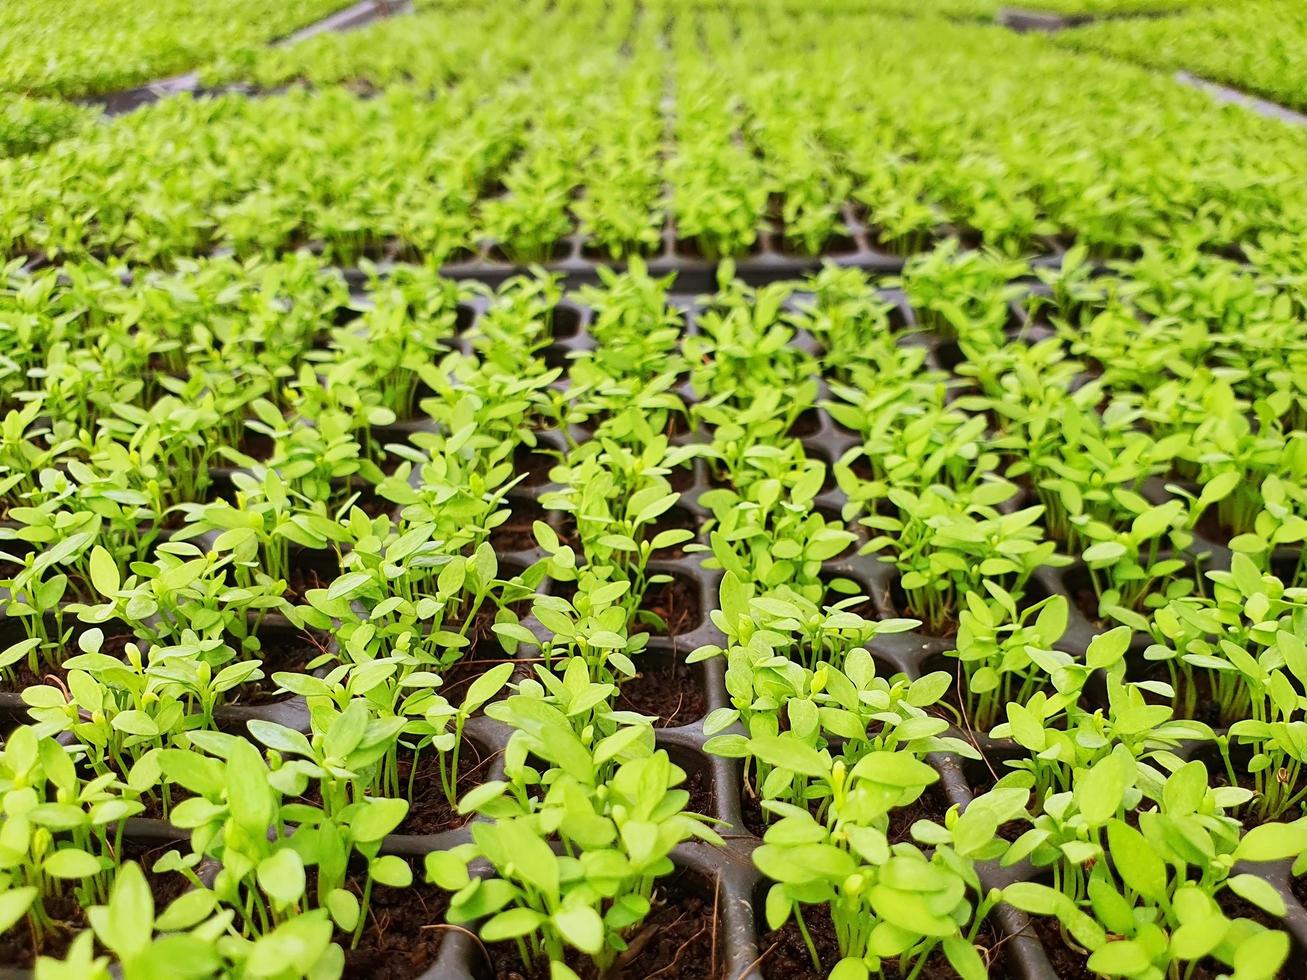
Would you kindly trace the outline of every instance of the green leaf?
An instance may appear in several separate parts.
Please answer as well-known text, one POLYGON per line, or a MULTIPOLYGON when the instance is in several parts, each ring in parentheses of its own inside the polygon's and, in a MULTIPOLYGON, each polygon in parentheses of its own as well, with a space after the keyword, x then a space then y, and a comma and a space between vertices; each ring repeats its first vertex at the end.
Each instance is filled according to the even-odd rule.
POLYGON ((352 597, 364 588, 372 579, 371 574, 367 572, 353 572, 338 577, 328 589, 326 597, 328 601, 335 601, 352 597))
POLYGON ((1062 893, 1048 886, 1032 882, 1016 882, 1002 889, 1003 900, 1018 909, 1036 915, 1057 915, 1066 900, 1062 893))
POLYGON ((159 766, 170 782, 178 784, 196 795, 211 798, 218 798, 225 785, 225 769, 219 761, 192 751, 176 749, 163 749, 158 752, 159 766))
POLYGON ((117 592, 121 583, 118 567, 111 554, 104 548, 98 545, 92 549, 89 560, 89 572, 92 584, 98 593, 107 598, 112 598, 117 592))
POLYGON ((456 892, 465 887, 470 881, 466 860, 454 851, 432 851, 427 854, 424 860, 425 879, 447 891, 456 892))
POLYGON ((52 853, 43 861, 42 870, 51 877, 69 880, 89 878, 99 873, 102 869, 101 860, 80 849, 74 848, 65 848, 52 853))
POLYGON ((396 855, 383 855, 372 860, 369 865, 369 875, 375 881, 387 887, 396 888, 407 888, 413 881, 412 869, 404 859, 396 855))
POLYGON ((830 974, 828 980, 867 980, 870 975, 867 965, 861 958, 845 957, 836 963, 830 974))
POLYGON ((819 751, 791 736, 783 735, 760 735, 750 739, 749 748, 753 755, 768 765, 813 778, 822 778, 830 774, 830 763, 819 751))
POLYGON ((1084 561, 1091 565, 1101 565, 1117 561, 1126 555, 1127 550, 1123 544, 1115 541, 1105 541, 1093 544, 1086 549, 1083 554, 1084 561))
POLYGON ((1120 660, 1129 647, 1132 633, 1128 626, 1120 626, 1094 637, 1088 646, 1086 653, 1086 663, 1089 667, 1099 669, 1108 667, 1120 660))
POLYGON ((1076 778, 1074 789, 1074 800, 1082 815, 1092 828, 1100 826, 1117 813, 1122 803, 1127 781, 1118 756, 1112 753, 1076 778))
POLYGON ((534 909, 520 907, 504 911, 490 918, 481 929, 480 935, 486 942, 496 942, 513 939, 530 934, 535 931, 545 919, 544 915, 534 909))
POLYGON ((553 922, 564 939, 576 948, 592 956, 598 954, 603 946, 603 922, 598 913, 591 907, 584 905, 575 905, 571 907, 565 907, 554 913, 553 922))
POLYGON ((1134 976, 1143 973, 1150 966, 1150 959, 1142 946, 1130 940, 1108 942, 1091 955, 1087 963, 1089 969, 1097 973, 1112 976, 1134 976))
POLYGON ((1235 860, 1259 862, 1283 860, 1307 851, 1307 817, 1290 824, 1276 823, 1263 824, 1248 831, 1240 841, 1235 850, 1235 860))
POLYGON ((854 777, 890 786, 908 788, 927 786, 939 780, 939 774, 929 765, 905 752, 879 751, 866 754, 854 767, 852 773, 854 777))
POLYGON ((256 874, 258 883, 263 892, 268 895, 279 908, 285 908, 300 900, 304 894, 306 882, 305 868, 299 854, 288 847, 283 847, 261 861, 258 865, 256 874))
POLYGON ((274 805, 273 792, 268 780, 268 771, 262 755, 252 744, 242 739, 237 739, 231 745, 226 771, 227 799, 234 821, 247 833, 256 838, 265 837, 272 822, 274 805))
POLYGON ((338 888, 331 890, 327 897, 326 904, 331 916, 337 927, 343 931, 350 932, 357 926, 361 909, 358 898, 347 889, 338 888))
POLYGON ((113 717, 111 724, 114 729, 131 735, 147 738, 155 738, 159 736, 160 732, 157 721, 143 711, 133 709, 121 712, 113 717))
POLYGON ((1269 929, 1254 934, 1243 940, 1236 949, 1233 956, 1236 980, 1270 980, 1280 975, 1280 971, 1290 952, 1290 941, 1287 933, 1269 929))
POLYGON ((308 739, 300 732, 278 724, 259 719, 253 719, 247 722, 247 728, 254 737, 265 746, 285 754, 291 754, 312 758, 314 754, 308 739))
POLYGON ((461 707, 464 712, 471 713, 491 699, 504 687, 515 668, 513 663, 509 662, 496 665, 478 677, 469 687, 461 707))
POLYGON ((213 892, 207 889, 196 888, 185 892, 172 902, 167 907, 158 917, 155 925, 159 932, 181 931, 192 928, 209 916, 216 904, 216 897, 213 892))
POLYGON ((1282 918, 1286 915, 1286 907, 1283 897, 1266 879, 1252 874, 1239 874, 1228 879, 1228 884, 1231 890, 1254 905, 1274 916, 1282 918))
POLYGON ((458 813, 463 814, 474 812, 491 801, 500 798, 508 788, 509 784, 501 780, 493 780, 479 785, 468 791, 458 802, 458 813))
POLYGON ((39 890, 34 886, 23 886, 0 892, 0 932, 6 932, 16 924, 25 914, 37 896, 39 890))
POLYGON ((546 553, 553 554, 559 550, 560 542, 556 532, 546 522, 535 520, 532 528, 535 539, 539 545, 546 553))
POLYGON ((1107 824, 1107 838, 1113 864, 1127 887, 1152 901, 1159 902, 1165 900, 1167 878, 1166 867, 1162 859, 1139 831, 1120 820, 1114 819, 1107 824))
POLYGON ((550 898, 556 899, 559 891, 559 877, 558 860, 546 842, 536 835, 522 821, 502 821, 492 825, 474 824, 472 830, 473 836, 482 844, 483 850, 489 850, 485 844, 492 842, 498 845, 493 852, 504 856, 511 862, 522 879, 550 898))
POLYGON ((388 834, 392 833, 406 817, 409 809, 409 802, 404 799, 378 798, 367 798, 366 804, 355 815, 349 826, 349 831, 354 840, 363 843, 369 843, 379 841, 388 834))
POLYGON ((961 980, 985 980, 989 976, 985 964, 976 947, 961 936, 948 936, 943 941, 943 948, 947 959, 961 980))
POLYGON ((154 926, 154 901, 149 885, 138 864, 128 861, 118 869, 111 892, 106 914, 93 920, 96 933, 105 946, 124 959, 134 957, 149 944, 154 926))
POLYGON ((833 845, 817 843, 794 846, 779 846, 764 844, 753 851, 753 861, 760 871, 775 882, 801 884, 813 881, 824 880, 840 883, 857 869, 857 864, 850 854, 833 845))

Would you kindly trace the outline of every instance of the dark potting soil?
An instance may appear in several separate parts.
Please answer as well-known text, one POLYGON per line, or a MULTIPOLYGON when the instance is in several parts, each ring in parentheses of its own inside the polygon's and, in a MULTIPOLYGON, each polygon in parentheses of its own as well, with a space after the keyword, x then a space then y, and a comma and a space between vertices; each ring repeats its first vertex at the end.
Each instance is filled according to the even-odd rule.
POLYGON ((533 449, 520 445, 514 450, 513 461, 513 470, 515 475, 525 474, 525 478, 517 486, 537 487, 549 482, 549 471, 557 462, 556 457, 546 453, 540 445, 533 449))
POLYGON ((689 795, 689 799, 685 806, 685 812, 711 816, 715 816, 715 810, 710 775, 703 769, 686 766, 687 778, 678 788, 686 791, 689 795))
MULTIPOLYGON (((343 976, 352 980, 409 980, 419 975, 435 961, 444 937, 450 932, 444 921, 449 904, 449 894, 435 886, 423 883, 424 873, 420 862, 413 862, 414 881, 411 887, 401 889, 373 886, 367 921, 356 948, 351 948, 351 937, 337 933, 336 940, 345 951, 346 962, 343 976)), ((349 877, 345 886, 361 898, 364 883, 357 877, 349 877)), ((310 873, 309 889, 316 889, 316 878, 310 873)))
POLYGON ((129 633, 118 633, 105 636, 101 644, 100 652, 106 655, 121 658, 125 656, 128 643, 135 642, 141 650, 145 651, 149 644, 129 633))
POLYGON ((298 565, 289 571, 283 596, 292 603, 302 603, 306 601, 307 592, 313 589, 324 589, 329 587, 337 576, 339 570, 332 572, 309 566, 298 565))
POLYGON ((766 932, 759 936, 760 969, 765 980, 823 980, 841 957, 832 919, 826 906, 803 906, 803 919, 823 968, 816 967, 796 921, 792 918, 779 929, 766 932))
MULTIPOLYGON (((164 808, 162 798, 151 792, 140 799, 145 809, 138 816, 143 819, 160 820, 165 821, 169 818, 164 808)), ((177 785, 170 785, 169 790, 169 801, 171 806, 175 806, 184 800, 193 797, 192 793, 177 785)), ((228 734, 238 734, 244 737, 248 737, 248 733, 243 726, 238 730, 228 732, 228 734)), ((116 771, 116 766, 109 766, 116 771)), ((120 773, 120 778, 126 778, 120 773)))
POLYGON ((638 673, 621 684, 618 707, 625 710, 632 710, 657 718, 653 727, 660 728, 685 725, 704 717, 707 705, 706 698, 690 669, 678 661, 666 662, 647 669, 643 668, 637 659, 638 673))
POLYGON ((1099 597, 1093 589, 1088 587, 1081 587, 1072 589, 1072 597, 1075 605, 1095 630, 1105 630, 1115 625, 1099 616, 1099 597))
POLYGON ((891 845, 900 842, 912 842, 911 827, 919 820, 930 820, 942 824, 949 807, 942 787, 938 782, 926 789, 917 800, 906 806, 893 809, 889 815, 888 840, 891 845))
POLYGON ((246 429, 236 450, 257 461, 266 461, 272 456, 275 449, 275 441, 266 434, 246 429))
POLYGON ((170 850, 178 850, 186 854, 189 846, 184 842, 146 842, 126 840, 122 848, 122 861, 137 861, 145 875, 154 899, 156 914, 160 913, 173 901, 187 891, 191 884, 185 876, 176 872, 154 873, 151 869, 153 864, 170 850))
MULTIPOLYGON (((444 791, 440 770, 440 752, 428 747, 417 756, 417 772, 413 782, 413 796, 408 814, 394 832, 398 834, 435 834, 461 826, 471 819, 471 815, 460 815, 455 806, 450 806, 444 791)), ((493 756, 484 754, 471 739, 464 739, 460 748, 456 798, 461 798, 467 791, 488 780, 493 756)), ((401 785, 407 785, 413 763, 412 753, 402 753, 398 761, 401 785)))
POLYGON ((808 408, 801 413, 788 431, 788 435, 794 438, 805 438, 813 435, 819 431, 821 426, 821 416, 815 408, 808 408))
POLYGON ((20 693, 28 687, 52 683, 56 678, 61 686, 65 686, 66 672, 62 666, 55 666, 43 662, 37 672, 33 672, 25 658, 11 665, 8 669, 12 677, 0 678, 0 690, 9 693, 20 693))
POLYGON ((548 522, 549 513, 534 500, 513 497, 509 502, 511 513, 506 521, 491 531, 490 542, 496 553, 500 554, 531 550, 538 547, 533 531, 533 526, 536 521, 548 522))
MULTIPOLYGON (((0 936, 0 966, 32 969, 38 955, 62 958, 79 932, 87 926, 84 910, 68 883, 68 889, 61 895, 45 897, 44 909, 54 923, 38 943, 26 920, 22 920, 0 936)), ((190 883, 180 874, 155 875, 148 868, 169 846, 123 842, 123 860, 135 860, 141 865, 154 898, 157 913, 186 890, 190 883)), ((97 945, 97 953, 104 953, 97 945)))
MULTIPOLYGON (((814 966, 811 954, 793 917, 780 929, 762 933, 759 944, 760 967, 764 980, 824 980, 840 958, 838 942, 827 906, 803 906, 804 922, 821 962, 821 969, 814 966)), ((989 976, 995 980, 1009 976, 1003 964, 1002 943, 991 921, 985 921, 975 941, 987 965, 989 976)), ((924 980, 943 980, 957 977, 941 948, 937 946, 928 957, 918 977, 924 980)), ((896 978, 902 976, 895 961, 883 962, 885 978, 896 978)))
MULTIPOLYGON (((1213 694, 1210 678, 1205 671, 1199 670, 1194 673, 1192 680, 1186 682, 1182 676, 1178 676, 1173 686, 1177 688, 1177 695, 1182 695, 1181 687, 1187 683, 1193 685, 1195 710, 1186 714, 1179 710, 1184 702, 1183 696, 1179 696, 1174 699, 1165 699, 1156 695, 1146 694, 1147 698, 1155 703, 1165 703, 1177 708, 1176 717, 1189 717, 1215 728, 1227 727, 1221 716, 1219 704, 1213 694)), ((1172 684, 1170 673, 1162 662, 1147 662, 1148 668, 1140 679, 1149 680, 1158 680, 1172 684)))
POLYGON ((1208 507, 1203 513, 1194 529, 1197 534, 1207 541, 1228 548, 1229 541, 1237 532, 1233 531, 1224 525, 1221 521, 1216 507, 1208 507))
MULTIPOLYGON (((683 873, 658 882, 654 906, 642 924, 634 928, 627 937, 629 948, 621 965, 608 973, 607 980, 725 980, 719 964, 723 948, 717 930, 716 902, 720 896, 710 889, 703 895, 689 874, 683 873)), ((523 964, 515 943, 495 943, 486 947, 495 980, 548 980, 548 963, 523 964)), ((584 980, 597 980, 598 976, 589 958, 570 949, 565 961, 584 980)))
MULTIPOLYGON (((759 838, 763 838, 770 823, 769 817, 774 820, 774 816, 764 813, 760 798, 747 791, 742 789, 741 796, 741 812, 745 829, 759 838)), ((815 817, 819 812, 820 801, 812 800, 807 805, 809 810, 815 817)), ((730 828, 734 832, 739 833, 739 828, 730 828)))
POLYGON ((323 652, 323 648, 308 635, 290 634, 267 639, 261 638, 262 648, 257 656, 262 662, 263 678, 241 685, 228 700, 229 704, 252 705, 265 705, 289 699, 293 695, 280 689, 272 675, 283 672, 304 673, 308 664, 323 652))
POLYGON ((640 607, 642 611, 652 612, 661 619, 666 629, 654 629, 649 623, 636 626, 637 630, 674 636, 693 631, 703 619, 698 585, 694 580, 681 576, 673 576, 671 581, 654 584, 647 589, 640 607))
POLYGON ((1056 976, 1062 980, 1093 980, 1093 975, 1086 967, 1087 956, 1067 946, 1061 934, 1059 924, 1055 918, 1043 916, 1030 916, 1031 925, 1041 944, 1056 976))
POLYGON ((31 970, 38 955, 42 955, 62 958, 79 931, 85 927, 84 911, 70 890, 61 895, 44 898, 44 910, 53 923, 39 941, 25 920, 21 920, 0 936, 0 965, 31 970))

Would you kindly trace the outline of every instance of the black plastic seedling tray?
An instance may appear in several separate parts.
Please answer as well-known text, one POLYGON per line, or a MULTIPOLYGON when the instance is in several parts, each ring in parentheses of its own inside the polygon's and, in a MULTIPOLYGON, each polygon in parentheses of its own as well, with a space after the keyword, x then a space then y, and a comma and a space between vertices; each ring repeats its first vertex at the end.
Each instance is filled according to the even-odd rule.
POLYGON ((1037 32, 1056 32, 1103 20, 1150 19, 1183 13, 1186 8, 1177 2, 1173 7, 1160 9, 1069 13, 1047 10, 1036 7, 1010 6, 1001 7, 995 17, 998 23, 1020 33, 1037 32))
MULTIPOLYGON (((702 721, 708 712, 728 704, 721 659, 683 667, 681 682, 702 709, 657 729, 657 741, 688 774, 694 802, 719 821, 726 847, 686 844, 675 852, 681 887, 699 895, 705 908, 714 910, 712 952, 716 976, 726 980, 768 980, 767 957, 771 946, 761 910, 767 884, 753 866, 750 855, 761 840, 750 827, 738 762, 705 754, 702 721)), ((697 605, 678 631, 652 639, 640 662, 647 668, 671 668, 698 646, 725 642, 708 615, 717 605, 721 572, 705 568, 700 553, 654 562, 654 568, 685 580, 697 605)), ((1023 913, 1004 905, 991 914, 999 954, 990 967, 990 977, 1020 980, 1054 980, 1060 975, 1040 935, 1056 937, 1056 928, 1040 933, 1023 913)), ((1014 745, 954 729, 983 751, 983 762, 936 754, 928 760, 940 774, 936 804, 965 806, 1018 753, 1014 745)), ((950 641, 916 632, 876 638, 868 645, 883 672, 914 677, 949 666, 950 641)), ((825 564, 827 574, 857 581, 878 618, 895 617, 893 566, 858 554, 856 545, 825 564)), ((419 976, 424 980, 493 980, 482 945, 464 931, 445 930, 437 959, 419 976)), ((1284 924, 1295 946, 1284 975, 1291 980, 1307 978, 1307 911, 1295 896, 1287 862, 1243 868, 1267 879, 1284 898, 1288 912, 1284 924)), ((1071 592, 1078 566, 1061 570, 1047 570, 1037 578, 1042 590, 1069 596, 1070 620, 1061 648, 1080 656, 1097 630, 1078 607, 1071 592)), ((806 421, 801 439, 809 456, 831 463, 860 440, 819 408, 806 421)), ((302 698, 292 697, 274 704, 220 709, 217 722, 226 731, 240 731, 248 720, 260 717, 307 732, 309 719, 302 698)), ((466 825, 431 834, 389 836, 384 851, 417 860, 430 851, 448 848, 471 839, 466 825)), ((480 775, 489 780, 501 774, 499 756, 510 731, 495 721, 478 716, 467 727, 467 737, 487 762, 480 775)), ((680 481, 679 516, 700 528, 711 514, 698 500, 711 486, 705 464, 697 460, 691 478, 680 481)), ((882 297, 897 306, 905 343, 927 344, 931 367, 945 368, 950 358, 939 355, 951 342, 916 330, 914 315, 900 294, 888 291, 882 297)), ((124 839, 143 846, 185 842, 186 833, 158 820, 131 819, 124 839)), ((553 356, 594 346, 587 330, 591 312, 568 298, 576 331, 554 341, 553 356)), ((541 494, 558 487, 537 474, 510 493, 512 507, 529 510, 541 494)), ((1034 868, 1022 865, 1009 869, 984 865, 981 878, 988 887, 1035 877, 1034 868)), ((499 547, 501 569, 522 569, 542 555, 535 547, 499 547)), ((0 725, 7 731, 23 719, 22 701, 14 694, 0 694, 0 725)), ((385 443, 398 441, 430 424, 416 421, 387 426, 373 434, 385 443)), ((822 512, 837 516, 847 499, 838 488, 826 488, 813 503, 822 512)), ((329 575, 337 561, 332 554, 303 552, 296 559, 304 567, 329 575)), ((1207 568, 1228 565, 1229 551, 1217 544, 1198 539, 1192 550, 1209 554, 1207 568)), ((671 301, 686 312, 686 333, 695 332, 696 299, 679 293, 671 301)), ((1012 315, 1013 334, 1038 335, 1016 303, 1012 315)), ((535 650, 524 648, 518 651, 519 679, 531 672, 535 650)), ((485 308, 484 299, 470 302, 463 323, 470 327, 485 308)), ((540 433, 545 445, 563 446, 558 432, 540 433)), ((523 623, 543 638, 543 628, 528 615, 523 623)), ((563 528, 561 513, 546 515, 557 531, 563 528)), ((813 338, 800 334, 795 342, 814 350, 813 338)), ((1148 491, 1159 498, 1168 492, 1158 483, 1148 491)), ((0 978, 28 974, 0 969, 0 978)), ((1182 748, 1182 756, 1199 751, 1197 744, 1182 748)), ((694 400, 687 382, 680 394, 694 400)), ((287 626, 271 619, 268 628, 287 626)))
MULTIPOLYGON (((782 233, 770 230, 761 231, 753 248, 734 259, 734 277, 751 286, 786 280, 797 280, 820 270, 826 264, 857 268, 872 274, 892 275, 901 272, 909 255, 888 251, 876 243, 872 229, 857 218, 851 205, 843 207, 841 219, 846 231, 818 255, 805 255, 785 247, 782 233)), ((703 257, 694 245, 679 238, 673 221, 662 229, 660 248, 644 258, 651 276, 676 275, 674 288, 689 295, 715 291, 719 260, 703 257)), ((598 282, 600 268, 623 269, 626 263, 596 253, 588 236, 578 232, 561 239, 552 257, 534 265, 559 275, 568 289, 598 282)), ((503 260, 496 242, 484 241, 473 257, 451 261, 440 268, 446 278, 478 281, 493 286, 528 271, 528 266, 503 260)), ((1048 251, 1031 260, 1033 268, 1059 267, 1066 250, 1057 242, 1050 242, 1048 251)), ((351 288, 361 288, 369 277, 359 269, 346 268, 342 271, 351 288)), ((397 246, 377 266, 382 272, 403 264, 395 259, 397 246)), ((939 228, 938 240, 949 238, 951 228, 939 228)))
POLYGON ((1089 14, 1066 14, 1033 8, 1015 7, 1003 7, 998 11, 997 19, 1000 24, 1021 33, 1034 32, 1054 32, 1082 25, 1093 21, 1095 17, 1089 14))

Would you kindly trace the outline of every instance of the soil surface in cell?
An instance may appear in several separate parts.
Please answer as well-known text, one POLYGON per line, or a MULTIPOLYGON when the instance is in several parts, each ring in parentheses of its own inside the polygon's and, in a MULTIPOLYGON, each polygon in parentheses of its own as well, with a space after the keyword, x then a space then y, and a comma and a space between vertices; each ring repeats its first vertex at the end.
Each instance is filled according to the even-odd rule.
MULTIPOLYGON (((85 912, 71 888, 61 895, 46 896, 43 908, 53 924, 39 941, 24 920, 0 936, 0 966, 32 969, 38 955, 63 958, 79 932, 87 926, 85 912)), ((173 873, 155 876, 148 867, 167 850, 178 845, 153 843, 145 844, 129 841, 123 844, 122 861, 133 860, 140 864, 153 895, 157 914, 184 892, 189 884, 183 876, 173 873)), ((97 943, 97 955, 106 953, 97 943)))
POLYGON ((271 637, 260 637, 261 649, 255 656, 262 661, 263 678, 241 685, 226 702, 235 705, 257 706, 280 702, 288 699, 293 695, 281 689, 272 676, 278 673, 305 673, 309 663, 323 652, 322 645, 308 634, 279 634, 271 637))
MULTIPOLYGON (((659 881, 655 895, 655 905, 643 922, 627 935, 629 946, 620 970, 609 971, 608 977, 627 980, 722 980, 719 963, 725 950, 718 932, 714 894, 701 894, 688 875, 682 875, 659 881)), ((546 961, 524 965, 514 944, 496 943, 488 946, 495 980, 548 980, 549 969, 546 961)), ((566 962, 584 980, 598 980, 598 974, 589 958, 570 950, 566 962)))
MULTIPOLYGON (((821 962, 821 969, 815 967, 809 950, 793 917, 781 929, 764 932, 759 939, 760 969, 765 980, 824 980, 841 957, 833 923, 826 906, 803 906, 804 922, 821 962)), ((987 963, 991 980, 1000 980, 1009 975, 1004 967, 1001 943, 992 923, 988 921, 982 926, 976 942, 982 957, 987 963)), ((958 977, 941 948, 937 947, 929 956, 917 977, 921 980, 944 980, 958 977)), ((883 966, 885 978, 901 978, 897 962, 884 962, 883 966)))
POLYGON ((656 614, 664 625, 666 629, 659 629, 653 624, 643 623, 634 628, 657 634, 676 636, 692 631, 699 625, 702 615, 698 584, 692 579, 682 576, 673 576, 671 581, 648 586, 640 609, 656 614))
MULTIPOLYGON (((450 804, 445 793, 440 767, 440 753, 429 746, 417 756, 417 771, 413 772, 413 755, 407 752, 401 754, 398 763, 401 786, 408 786, 411 775, 413 792, 409 814, 393 833, 400 834, 435 834, 461 826, 470 820, 472 816, 459 814, 456 807, 450 804)), ((460 747, 456 800, 462 797, 467 791, 488 780, 493 758, 470 739, 465 738, 460 747)))
MULTIPOLYGON (((399 889, 373 885, 367 919, 357 947, 351 948, 351 937, 338 932, 335 938, 345 951, 344 977, 350 980, 412 980, 432 965, 449 930, 445 923, 450 894, 435 886, 424 884, 421 863, 413 864, 413 885, 399 889)), ((346 887, 361 898, 364 883, 358 876, 352 876, 346 880, 346 887)), ((310 871, 308 884, 309 890, 316 889, 316 876, 310 871)))
POLYGON ((644 670, 638 657, 635 661, 638 673, 621 684, 618 707, 624 710, 633 710, 655 718, 654 727, 658 728, 682 726, 702 718, 706 714, 707 701, 693 672, 682 664, 664 664, 644 670))
POLYGON ((538 547, 532 527, 537 520, 548 524, 549 513, 534 500, 514 497, 509 500, 510 515, 504 522, 491 531, 490 542, 495 551, 500 554, 531 550, 538 547))

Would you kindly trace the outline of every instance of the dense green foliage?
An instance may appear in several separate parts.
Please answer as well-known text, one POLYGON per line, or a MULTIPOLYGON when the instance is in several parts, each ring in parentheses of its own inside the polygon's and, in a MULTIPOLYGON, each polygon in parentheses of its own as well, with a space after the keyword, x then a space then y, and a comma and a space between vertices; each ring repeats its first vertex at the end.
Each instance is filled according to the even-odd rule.
POLYGON ((248 69, 258 83, 347 81, 349 88, 300 89, 264 98, 171 99, 59 144, 44 154, 0 165, 0 248, 11 255, 118 255, 141 263, 228 248, 240 255, 276 255, 309 243, 343 264, 385 255, 443 261, 481 250, 523 261, 550 258, 575 230, 588 237, 597 255, 650 253, 670 218, 688 254, 744 255, 771 229, 782 248, 809 254, 838 241, 849 205, 885 249, 906 253, 954 231, 1012 254, 1046 251, 1052 240, 1079 240, 1101 255, 1130 255, 1148 240, 1178 240, 1220 252, 1303 231, 1307 133, 1212 102, 1160 75, 1094 57, 1071 57, 1047 39, 963 24, 856 15, 683 12, 623 3, 607 9, 571 0, 530 6, 507 22, 499 5, 457 12, 461 30, 445 31, 443 12, 428 13, 273 53, 248 69))
POLYGON ((0 89, 37 94, 77 96, 111 92, 191 69, 230 49, 264 43, 345 6, 345 0, 286 0, 274 4, 263 0, 163 0, 145 5, 124 0, 9 0, 0 9, 0 89))
POLYGON ((1201 7, 1177 16, 1094 24, 1058 35, 1057 41, 1076 49, 1112 55, 1154 68, 1187 71, 1204 78, 1229 85, 1292 107, 1307 109, 1307 9, 1292 0, 1268 0, 1201 7))
POLYGON ((97 120, 98 114, 90 109, 55 100, 37 99, 19 96, 0 97, 0 157, 30 153, 43 149, 52 143, 78 132, 97 120))
MULTIPOLYGON (((1307 134, 1212 102, 1160 74, 976 22, 987 2, 950 2, 923 19, 886 4, 530 0, 520 5, 421 3, 412 15, 286 48, 252 48, 270 29, 229 10, 221 32, 152 11, 167 38, 202 38, 216 96, 174 98, 110 121, 68 104, 13 97, 0 123, 0 967, 35 968, 36 980, 411 977, 458 968, 553 980, 816 975, 842 979, 1004 976, 1041 945, 1060 970, 1136 980, 1274 980, 1297 957, 1307 882, 1307 261, 1307 134), (882 251, 877 273, 822 260, 853 231, 882 251), (573 280, 541 267, 567 251, 609 263, 573 280), (450 263, 476 256, 512 267, 480 281, 450 263), (812 272, 770 281, 778 252, 812 272), (696 260, 657 276, 649 257, 696 260)), ((74 90, 147 70, 82 48, 100 73, 57 75, 74 90)), ((71 43, 71 2, 40 22, 52 57, 71 43)))

